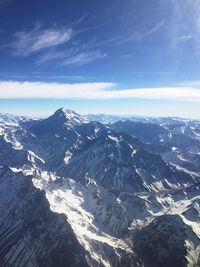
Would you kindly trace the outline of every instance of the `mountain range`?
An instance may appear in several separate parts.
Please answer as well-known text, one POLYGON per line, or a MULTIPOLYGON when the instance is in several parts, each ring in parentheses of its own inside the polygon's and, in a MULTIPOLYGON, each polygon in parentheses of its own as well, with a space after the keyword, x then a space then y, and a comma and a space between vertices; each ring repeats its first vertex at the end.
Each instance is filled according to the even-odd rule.
POLYGON ((48 118, 38 119, 0 114, 0 266, 5 267, 44 267, 74 266, 139 267, 200 267, 200 121, 175 118, 152 118, 107 116, 102 114, 82 116, 66 108, 61 108, 48 118))

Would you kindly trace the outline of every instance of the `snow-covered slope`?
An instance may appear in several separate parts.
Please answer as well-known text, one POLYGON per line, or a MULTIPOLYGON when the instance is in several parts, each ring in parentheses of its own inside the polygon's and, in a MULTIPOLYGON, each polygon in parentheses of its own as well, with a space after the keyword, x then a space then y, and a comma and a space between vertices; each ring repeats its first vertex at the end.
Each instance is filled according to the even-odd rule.
POLYGON ((200 152, 199 139, 200 126, 198 122, 166 120, 160 123, 138 122, 119 122, 112 125, 106 126, 98 122, 89 122, 82 116, 67 109, 60 109, 48 118, 41 120, 32 120, 18 117, 0 116, 0 209, 1 239, 0 244, 1 266, 92 266, 129 267, 134 266, 155 267, 168 266, 195 267, 199 266, 200 224, 200 167, 199 156, 200 152), (172 237, 165 241, 167 235, 172 237))
POLYGON ((0 238, 0 266, 4 267, 9 266, 19 267, 20 266, 50 266, 54 267, 59 266, 87 266, 83 250, 80 246, 72 230, 65 217, 52 212, 45 196, 44 192, 37 190, 33 185, 31 176, 24 176, 21 171, 17 171, 7 167, 2 167, 0 170, 0 195, 1 199, 0 204, 0 238))

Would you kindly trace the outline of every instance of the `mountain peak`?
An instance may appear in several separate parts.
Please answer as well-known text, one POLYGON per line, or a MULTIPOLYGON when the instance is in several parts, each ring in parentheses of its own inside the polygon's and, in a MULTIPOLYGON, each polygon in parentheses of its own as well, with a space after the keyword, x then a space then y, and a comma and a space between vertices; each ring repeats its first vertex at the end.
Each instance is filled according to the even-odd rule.
POLYGON ((59 109, 52 115, 63 120, 63 121, 67 126, 68 124, 72 125, 72 126, 81 124, 86 123, 88 122, 86 118, 83 116, 65 107, 59 109))
POLYGON ((61 108, 56 111, 49 117, 45 119, 39 121, 31 122, 30 127, 31 131, 35 134, 54 134, 61 133, 66 130, 84 124, 88 123, 87 119, 83 116, 69 109, 65 108, 61 108))

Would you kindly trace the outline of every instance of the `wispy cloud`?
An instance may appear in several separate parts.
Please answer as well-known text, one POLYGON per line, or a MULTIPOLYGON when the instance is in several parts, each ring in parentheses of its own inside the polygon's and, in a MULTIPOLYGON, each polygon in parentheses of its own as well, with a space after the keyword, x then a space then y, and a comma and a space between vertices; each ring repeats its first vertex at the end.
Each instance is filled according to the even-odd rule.
POLYGON ((104 82, 94 83, 75 83, 71 84, 67 83, 55 83, 33 82, 5 81, 0 81, 0 99, 14 99, 27 98, 34 99, 32 98, 51 99, 103 99, 107 100, 112 99, 136 99, 165 100, 188 101, 195 101, 200 102, 200 88, 185 86, 175 87, 151 88, 144 88, 116 89, 119 84, 113 83, 104 82))
MULTIPOLYGON (((171 44, 173 49, 178 50, 176 49, 181 49, 180 45, 184 44, 185 46, 192 44, 191 54, 199 54, 200 48, 200 0, 193 0, 195 1, 187 0, 181 1, 174 0, 170 0, 168 3, 172 9, 173 15, 168 17, 167 30, 167 36, 171 44)), ((162 5, 165 5, 165 2, 163 1, 162 5)))
POLYGON ((65 58, 67 52, 68 55, 68 51, 65 50, 59 51, 53 49, 53 50, 43 53, 36 59, 35 63, 40 64, 46 63, 52 61, 59 59, 61 59, 65 58))
POLYGON ((14 51, 14 55, 19 56, 27 56, 35 52, 41 51, 42 50, 46 48, 55 47, 56 47, 67 42, 71 39, 72 35, 72 29, 64 28, 57 28, 56 26, 49 28, 42 28, 41 25, 36 25, 35 28, 29 31, 19 31, 14 34, 14 41, 12 45, 12 47, 14 51))
POLYGON ((11 45, 13 55, 26 57, 34 53, 39 52, 34 59, 35 63, 40 64, 46 64, 50 62, 54 62, 56 67, 57 65, 64 66, 81 66, 100 59, 105 58, 110 51, 107 48, 119 46, 133 41, 137 41, 147 37, 160 29, 163 25, 165 21, 162 21, 150 28, 140 32, 134 32, 128 35, 126 34, 118 35, 105 39, 99 40, 95 37, 87 41, 79 39, 79 35, 98 28, 98 26, 93 26, 76 29, 77 25, 79 25, 82 20, 84 20, 86 15, 83 15, 74 26, 76 28, 69 28, 63 27, 59 28, 55 26, 48 28, 44 28, 41 24, 37 23, 34 28, 15 32, 13 41, 11 45))
POLYGON ((77 66, 83 65, 88 63, 102 58, 106 56, 106 53, 102 52, 101 49, 98 49, 96 43, 96 39, 94 38, 87 42, 80 42, 77 37, 78 35, 96 28, 95 26, 93 27, 84 28, 77 30, 70 28, 59 28, 55 26, 50 28, 42 28, 41 24, 37 24, 32 30, 28 31, 19 31, 14 34, 14 42, 10 46, 12 49, 12 55, 18 56, 22 56, 26 57, 34 53, 39 52, 34 58, 35 64, 44 64, 48 63, 52 61, 57 65, 66 66, 66 65, 77 66))
POLYGON ((183 35, 178 38, 180 42, 186 42, 194 38, 194 36, 190 35, 183 35))
POLYGON ((101 52, 100 50, 95 50, 97 51, 87 51, 81 52, 73 56, 68 58, 60 64, 63 65, 69 65, 80 66, 99 59, 106 57, 106 54, 101 52))
POLYGON ((125 44, 133 42, 144 39, 149 36, 155 33, 160 30, 165 23, 165 21, 163 20, 161 21, 160 21, 156 24, 146 29, 141 30, 140 32, 134 31, 132 33, 126 34, 122 34, 114 36, 113 37, 98 41, 96 39, 92 44, 93 47, 101 47, 101 48, 109 46, 111 47, 125 44))
POLYGON ((44 72, 39 72, 29 72, 21 74, 17 73, 7 72, 0 72, 0 76, 4 77, 4 79, 9 80, 21 80, 25 81, 27 80, 31 81, 36 80, 42 80, 40 79, 47 80, 60 80, 71 81, 69 82, 76 80, 85 80, 86 78, 86 77, 79 75, 72 75, 56 74, 52 72, 48 73, 44 72))
MULTIPOLYGON (((39 64, 46 63, 52 61, 57 61, 59 58, 59 62, 58 64, 63 66, 66 65, 80 66, 103 58, 107 56, 107 52, 103 52, 107 46, 112 47, 119 45, 128 43, 133 41, 137 41, 147 37, 156 32, 164 25, 165 21, 160 21, 159 23, 146 31, 138 33, 134 33, 128 36, 117 36, 113 37, 100 41, 94 39, 87 43, 75 45, 63 50, 58 50, 54 49, 46 52, 41 55, 36 61, 39 64)), ((92 29, 96 27, 91 27, 92 29)), ((79 32, 83 32, 83 30, 79 32)))
POLYGON ((115 36, 105 39, 101 40, 97 40, 95 37, 88 42, 80 42, 78 36, 88 31, 98 28, 98 26, 94 26, 80 29, 64 28, 50 27, 52 28, 44 28, 39 24, 35 26, 32 30, 28 31, 19 31, 14 34, 14 41, 12 47, 14 50, 14 55, 21 56, 28 56, 35 52, 41 52, 38 57, 35 58, 35 62, 40 64, 49 62, 54 61, 59 63, 55 65, 69 65, 78 66, 83 65, 96 60, 106 57, 107 53, 106 47, 112 47, 125 44, 133 41, 137 41, 143 39, 159 30, 165 22, 161 21, 155 25, 145 31, 138 32, 134 32, 128 35, 124 34, 119 36, 115 36), (65 46, 60 47, 60 45, 67 43, 68 41, 73 39, 73 41, 65 46))
POLYGON ((103 58, 107 56, 107 54, 100 49, 95 49, 95 47, 93 41, 90 42, 85 44, 77 44, 61 50, 55 49, 51 49, 51 50, 41 54, 36 61, 37 64, 42 64, 47 63, 54 60, 56 65, 65 66, 69 65, 72 66, 79 66, 84 65, 89 63, 103 58))
POLYGON ((136 39, 139 39, 140 40, 145 38, 153 34, 154 33, 156 33, 165 23, 165 21, 163 20, 159 22, 157 23, 159 24, 157 24, 151 28, 146 31, 139 33, 136 35, 136 39))

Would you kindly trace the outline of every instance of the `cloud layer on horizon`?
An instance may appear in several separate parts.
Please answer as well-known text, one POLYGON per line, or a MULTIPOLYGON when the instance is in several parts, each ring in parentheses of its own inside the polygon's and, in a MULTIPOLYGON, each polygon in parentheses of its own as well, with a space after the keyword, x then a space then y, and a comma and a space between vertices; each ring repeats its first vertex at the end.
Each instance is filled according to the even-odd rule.
POLYGON ((105 82, 77 83, 56 83, 34 82, 5 81, 4 81, 0 81, 0 99, 86 99, 100 99, 104 100, 119 99, 138 99, 161 100, 168 100, 189 101, 193 101, 200 102, 200 89, 196 87, 190 86, 171 87, 149 88, 138 88, 120 89, 116 89, 118 84, 109 82, 105 82))

